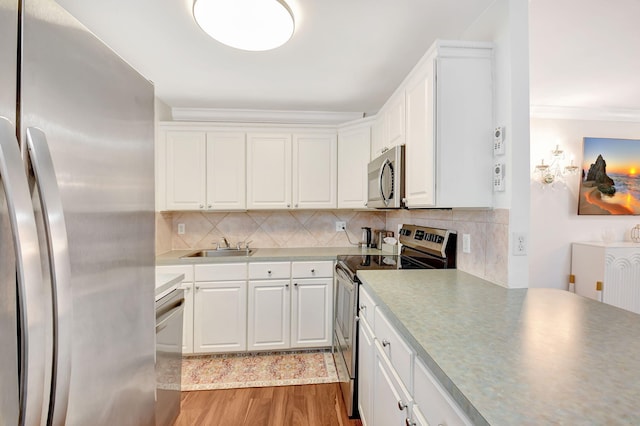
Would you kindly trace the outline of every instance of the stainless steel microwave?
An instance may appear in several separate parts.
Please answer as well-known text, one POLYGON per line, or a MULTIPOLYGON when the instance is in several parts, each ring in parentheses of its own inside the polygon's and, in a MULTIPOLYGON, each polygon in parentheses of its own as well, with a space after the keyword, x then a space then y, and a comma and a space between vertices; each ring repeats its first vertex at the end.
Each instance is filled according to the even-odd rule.
POLYGON ((378 157, 368 164, 368 198, 367 207, 374 208, 401 208, 403 203, 405 188, 404 170, 405 154, 405 146, 396 146, 384 152, 378 157))

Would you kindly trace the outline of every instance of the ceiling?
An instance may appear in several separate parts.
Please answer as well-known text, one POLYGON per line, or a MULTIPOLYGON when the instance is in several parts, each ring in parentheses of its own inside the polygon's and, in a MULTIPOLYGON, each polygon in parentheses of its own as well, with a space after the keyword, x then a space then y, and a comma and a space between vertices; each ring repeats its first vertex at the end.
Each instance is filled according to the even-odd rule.
POLYGON ((280 48, 266 52, 246 52, 227 47, 208 37, 196 24, 191 13, 193 0, 56 0, 147 78, 155 83, 156 96, 172 107, 261 109, 303 111, 361 112, 372 113, 378 110, 436 38, 455 39, 495 0, 392 0, 382 1, 360 0, 287 0, 296 17, 296 30, 290 42, 280 48))
MULTIPOLYGON (((140 72, 155 83, 157 97, 172 107, 193 108, 224 108, 375 113, 436 38, 456 39, 494 0, 392 0, 382 1, 360 0, 287 0, 296 17, 296 30, 291 42, 278 49, 267 52, 244 52, 227 47, 206 36, 195 23, 191 14, 193 0, 57 0, 140 72)), ((640 80, 637 76, 640 69, 640 25, 636 22, 640 12, 640 0, 616 0, 615 6, 603 0, 530 0, 530 61, 531 105, 546 107, 604 108, 640 110, 640 80)))
POLYGON ((589 109, 628 109, 640 111, 640 26, 638 22, 640 15, 640 0, 617 0, 613 3, 602 0, 530 0, 530 68, 531 104, 535 106, 570 107, 589 109))

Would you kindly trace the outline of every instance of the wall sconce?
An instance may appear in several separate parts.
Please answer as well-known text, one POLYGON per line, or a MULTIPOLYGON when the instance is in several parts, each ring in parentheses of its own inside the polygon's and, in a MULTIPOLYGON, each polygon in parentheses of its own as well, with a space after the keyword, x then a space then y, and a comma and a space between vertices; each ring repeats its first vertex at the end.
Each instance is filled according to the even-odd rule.
POLYGON ((559 149, 559 145, 556 145, 555 149, 551 151, 551 158, 549 163, 547 165, 542 158, 540 164, 535 166, 534 175, 534 180, 538 181, 543 187, 548 186, 553 186, 556 182, 563 181, 565 176, 570 175, 576 175, 580 168, 574 164, 573 155, 568 165, 563 166, 565 159, 564 150, 559 149))

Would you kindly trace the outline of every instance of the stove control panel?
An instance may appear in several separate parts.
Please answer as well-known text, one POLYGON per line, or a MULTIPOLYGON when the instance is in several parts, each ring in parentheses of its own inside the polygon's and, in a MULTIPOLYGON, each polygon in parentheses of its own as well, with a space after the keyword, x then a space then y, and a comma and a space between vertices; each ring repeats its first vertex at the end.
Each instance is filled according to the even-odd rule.
POLYGON ((449 239, 457 236, 455 232, 445 229, 426 227, 415 225, 410 225, 404 224, 399 232, 399 241, 404 246, 435 253, 445 258, 445 251, 449 239))

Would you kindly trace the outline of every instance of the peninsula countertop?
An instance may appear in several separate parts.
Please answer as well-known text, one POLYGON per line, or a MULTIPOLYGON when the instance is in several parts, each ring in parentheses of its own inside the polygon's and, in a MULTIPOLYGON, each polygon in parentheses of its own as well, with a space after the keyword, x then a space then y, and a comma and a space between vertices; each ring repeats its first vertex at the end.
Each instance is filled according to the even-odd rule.
POLYGON ((311 248, 256 248, 251 256, 210 257, 208 258, 198 257, 183 257, 200 250, 191 249, 187 250, 174 250, 156 256, 156 265, 196 264, 203 263, 257 262, 272 261, 294 261, 317 260, 336 260, 338 255, 351 255, 368 254, 375 255, 386 254, 376 249, 363 249, 356 247, 313 247, 311 248))
POLYGON ((552 289, 506 289, 457 270, 386 270, 382 271, 360 271, 358 275, 384 312, 475 424, 508 425, 534 425, 551 424, 584 425, 640 424, 640 315, 560 290, 552 289))

